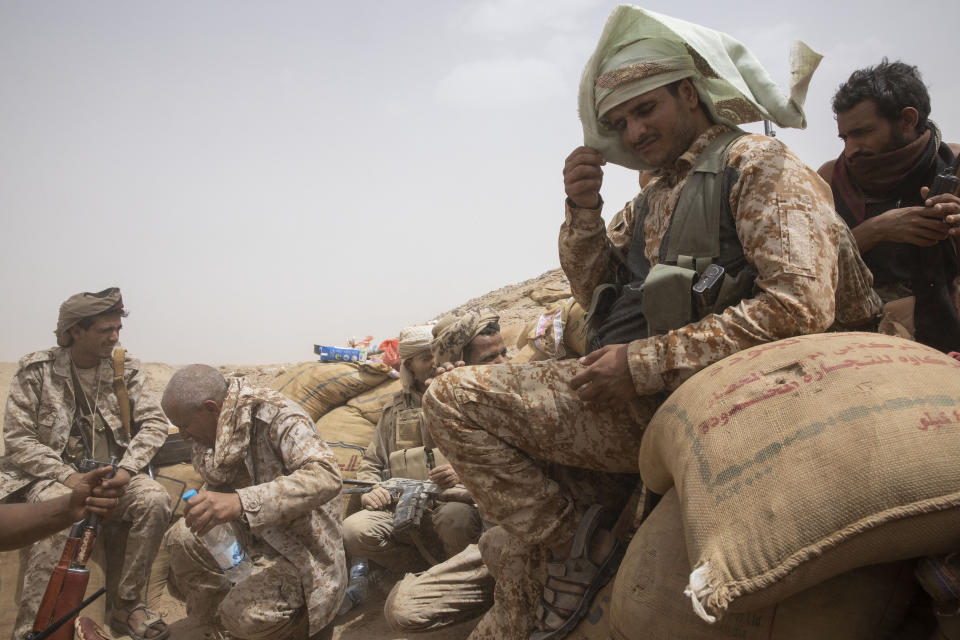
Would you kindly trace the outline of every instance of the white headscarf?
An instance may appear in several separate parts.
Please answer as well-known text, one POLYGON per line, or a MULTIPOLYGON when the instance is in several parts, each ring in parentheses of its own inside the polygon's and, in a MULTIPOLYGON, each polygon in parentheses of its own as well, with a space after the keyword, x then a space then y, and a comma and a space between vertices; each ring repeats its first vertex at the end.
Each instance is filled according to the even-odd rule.
POLYGON ((399 377, 404 390, 412 393, 415 389, 415 376, 407 365, 407 360, 425 352, 430 352, 433 337, 432 330, 432 325, 417 325, 401 330, 398 340, 398 351, 401 362, 399 377))
POLYGON ((680 79, 690 78, 714 121, 732 126, 768 119, 782 127, 805 128, 806 122, 802 107, 812 75, 822 57, 802 42, 795 42, 791 50, 791 80, 790 97, 785 96, 760 64, 742 43, 723 33, 684 21, 629 5, 621 5, 611 13, 595 51, 586 65, 581 80, 579 99, 579 112, 584 131, 584 144, 600 151, 606 160, 632 169, 641 170, 654 168, 642 162, 622 145, 619 133, 603 127, 598 120, 607 110, 632 98, 680 79))

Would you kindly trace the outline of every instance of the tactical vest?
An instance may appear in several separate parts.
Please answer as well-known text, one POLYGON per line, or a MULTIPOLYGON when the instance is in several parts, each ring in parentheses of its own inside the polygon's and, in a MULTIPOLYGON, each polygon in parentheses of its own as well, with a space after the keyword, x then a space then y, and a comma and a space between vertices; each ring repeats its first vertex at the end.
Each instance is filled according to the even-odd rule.
POLYGON ((645 255, 644 223, 649 210, 645 194, 641 193, 634 202, 634 230, 627 258, 621 262, 617 284, 600 285, 594 293, 590 322, 595 331, 595 346, 628 342, 676 329, 733 305, 753 293, 757 270, 746 261, 729 204, 730 191, 738 176, 737 170, 726 166, 726 150, 733 141, 745 134, 743 130, 732 130, 719 135, 697 158, 681 191, 666 233, 661 241, 658 265, 651 266, 645 255), (715 299, 709 302, 693 298, 692 286, 709 264, 719 264, 725 269, 725 274, 715 299))
MULTIPOLYGON (((697 158, 681 191, 667 231, 661 241, 658 264, 651 267, 645 255, 644 222, 649 209, 643 192, 634 200, 635 223, 627 260, 620 260, 616 284, 599 285, 594 293, 588 322, 594 334, 591 343, 594 349, 604 345, 625 343, 674 330, 723 310, 754 294, 757 269, 746 260, 730 206, 730 193, 739 176, 739 170, 726 165, 727 148, 746 132, 733 130, 721 134, 697 158), (693 295, 693 286, 709 264, 718 264, 726 271, 718 293, 709 303, 693 295)), ((872 329, 881 308, 880 298, 872 288, 873 279, 857 248, 851 232, 845 225, 839 225, 837 282, 834 330, 872 329)))

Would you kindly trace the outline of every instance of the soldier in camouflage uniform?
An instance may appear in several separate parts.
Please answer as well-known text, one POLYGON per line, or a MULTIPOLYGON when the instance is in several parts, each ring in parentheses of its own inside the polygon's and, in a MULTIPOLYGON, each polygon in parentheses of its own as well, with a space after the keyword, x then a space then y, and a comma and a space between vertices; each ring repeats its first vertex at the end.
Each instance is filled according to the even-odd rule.
POLYGON ((344 596, 347 580, 341 533, 340 472, 335 456, 313 428, 313 422, 298 405, 271 389, 250 387, 243 378, 226 381, 216 369, 203 365, 191 365, 175 373, 164 393, 162 407, 184 437, 195 441, 191 459, 208 489, 189 501, 186 516, 169 530, 163 541, 170 555, 171 592, 186 600, 188 616, 239 638, 305 638, 320 631, 333 619, 344 596), (228 522, 254 564, 251 575, 231 588, 200 537, 215 526, 228 522))
MULTIPOLYGON (((364 509, 348 517, 344 522, 344 546, 350 557, 366 557, 397 574, 426 568, 429 564, 421 548, 435 560, 445 560, 478 541, 481 531, 481 521, 475 506, 462 502, 445 502, 432 505, 426 512, 419 530, 396 535, 393 526, 393 501, 388 492, 378 487, 362 495, 361 502, 364 509)), ((400 372, 403 387, 384 411, 358 470, 357 480, 377 483, 394 475, 389 456, 397 450, 424 446, 433 449, 435 445, 423 426, 420 406, 426 380, 436 372, 435 359, 431 351, 433 332, 429 324, 405 328, 399 335, 398 348, 402 362, 400 372)), ((478 357, 498 360, 506 350, 499 332, 498 316, 486 314, 476 332, 487 330, 480 342, 490 342, 476 351, 478 357)), ((446 489, 457 485, 459 480, 449 464, 440 464, 429 471, 429 479, 446 489)), ((456 355, 457 360, 470 340, 466 340, 456 355)))
MULTIPOLYGON (((116 475, 101 485, 101 490, 122 489, 113 521, 106 525, 105 535, 124 534, 121 523, 129 523, 129 534, 136 543, 126 545, 111 620, 112 627, 135 638, 161 640, 169 635, 165 623, 144 606, 142 599, 147 576, 170 518, 169 496, 166 490, 142 472, 167 438, 167 422, 155 398, 145 390, 146 377, 138 360, 125 357, 123 379, 130 400, 133 437, 129 437, 122 424, 119 402, 113 383, 114 373, 112 356, 126 312, 117 287, 98 292, 75 294, 61 305, 56 334, 58 347, 30 354, 21 359, 8 396, 4 427, 5 456, 0 459, 0 496, 8 502, 39 502, 70 493, 81 478, 76 465, 83 458, 92 457, 105 462, 112 454, 120 460, 116 475)), ((31 628, 53 567, 60 558, 67 535, 66 529, 21 551, 20 561, 21 583, 17 598, 20 604, 12 638, 20 640, 31 628)))
POLYGON ((803 123, 797 99, 771 104, 774 86, 752 58, 742 72, 751 76, 749 86, 765 86, 761 97, 745 96, 721 75, 740 71, 726 50, 732 38, 625 5, 615 10, 582 79, 580 111, 588 145, 574 150, 566 160, 564 178, 567 200, 559 242, 561 263, 578 303, 593 308, 594 350, 581 360, 462 368, 436 378, 425 396, 424 407, 430 432, 447 455, 484 514, 510 533, 501 563, 495 605, 474 632, 473 638, 525 637, 560 639, 588 609, 590 598, 614 572, 619 560, 611 525, 616 512, 585 506, 571 482, 550 472, 546 462, 608 472, 636 472, 642 432, 666 393, 701 369, 741 349, 795 335, 824 331, 840 316, 849 324, 871 320, 878 308, 869 280, 824 182, 781 143, 767 136, 745 134, 733 125, 774 114, 785 123, 803 123), (602 165, 609 160, 637 170, 657 169, 656 179, 621 213, 619 224, 607 232, 601 214, 602 165), (699 304, 690 290, 711 263, 726 269, 719 298, 699 304), (704 52, 665 34, 664 19, 676 33, 709 32, 689 41, 716 45, 704 52), (717 222, 711 233, 692 237, 685 226, 696 227, 691 210, 717 222))

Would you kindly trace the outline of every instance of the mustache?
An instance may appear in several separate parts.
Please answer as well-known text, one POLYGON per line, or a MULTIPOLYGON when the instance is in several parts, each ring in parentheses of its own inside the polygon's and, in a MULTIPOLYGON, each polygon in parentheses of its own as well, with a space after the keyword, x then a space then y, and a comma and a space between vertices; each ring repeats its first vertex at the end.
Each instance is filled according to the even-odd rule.
POLYGON ((866 151, 860 151, 846 157, 848 161, 854 161, 858 159, 870 157, 876 155, 875 153, 866 151))
POLYGON ((650 134, 643 137, 638 140, 633 141, 631 145, 633 149, 637 149, 645 145, 652 140, 656 139, 657 135, 655 134, 650 134))

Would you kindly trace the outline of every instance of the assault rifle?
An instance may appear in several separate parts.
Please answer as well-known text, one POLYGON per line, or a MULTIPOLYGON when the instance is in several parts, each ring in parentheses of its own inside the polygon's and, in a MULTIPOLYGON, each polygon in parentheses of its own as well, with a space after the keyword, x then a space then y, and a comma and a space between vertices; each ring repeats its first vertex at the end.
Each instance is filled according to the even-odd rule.
POLYGON ((444 491, 436 484, 427 480, 417 480, 405 478, 392 478, 378 483, 346 479, 342 480, 344 484, 359 485, 355 488, 342 490, 342 494, 366 493, 377 487, 383 488, 389 492, 396 503, 396 507, 394 511, 394 533, 401 533, 411 528, 419 528, 423 513, 430 499, 438 496, 444 491))
MULTIPOLYGON (((86 566, 92 551, 96 536, 99 530, 100 516, 92 514, 85 519, 73 525, 59 561, 52 573, 35 619, 32 632, 26 636, 26 640, 49 638, 53 640, 72 640, 74 635, 73 619, 79 611, 97 596, 92 597, 82 603, 91 574, 86 566)), ((113 457, 106 463, 84 458, 78 468, 79 473, 87 473, 99 467, 108 466, 114 468, 107 477, 112 477, 116 470, 117 457, 113 457)))

